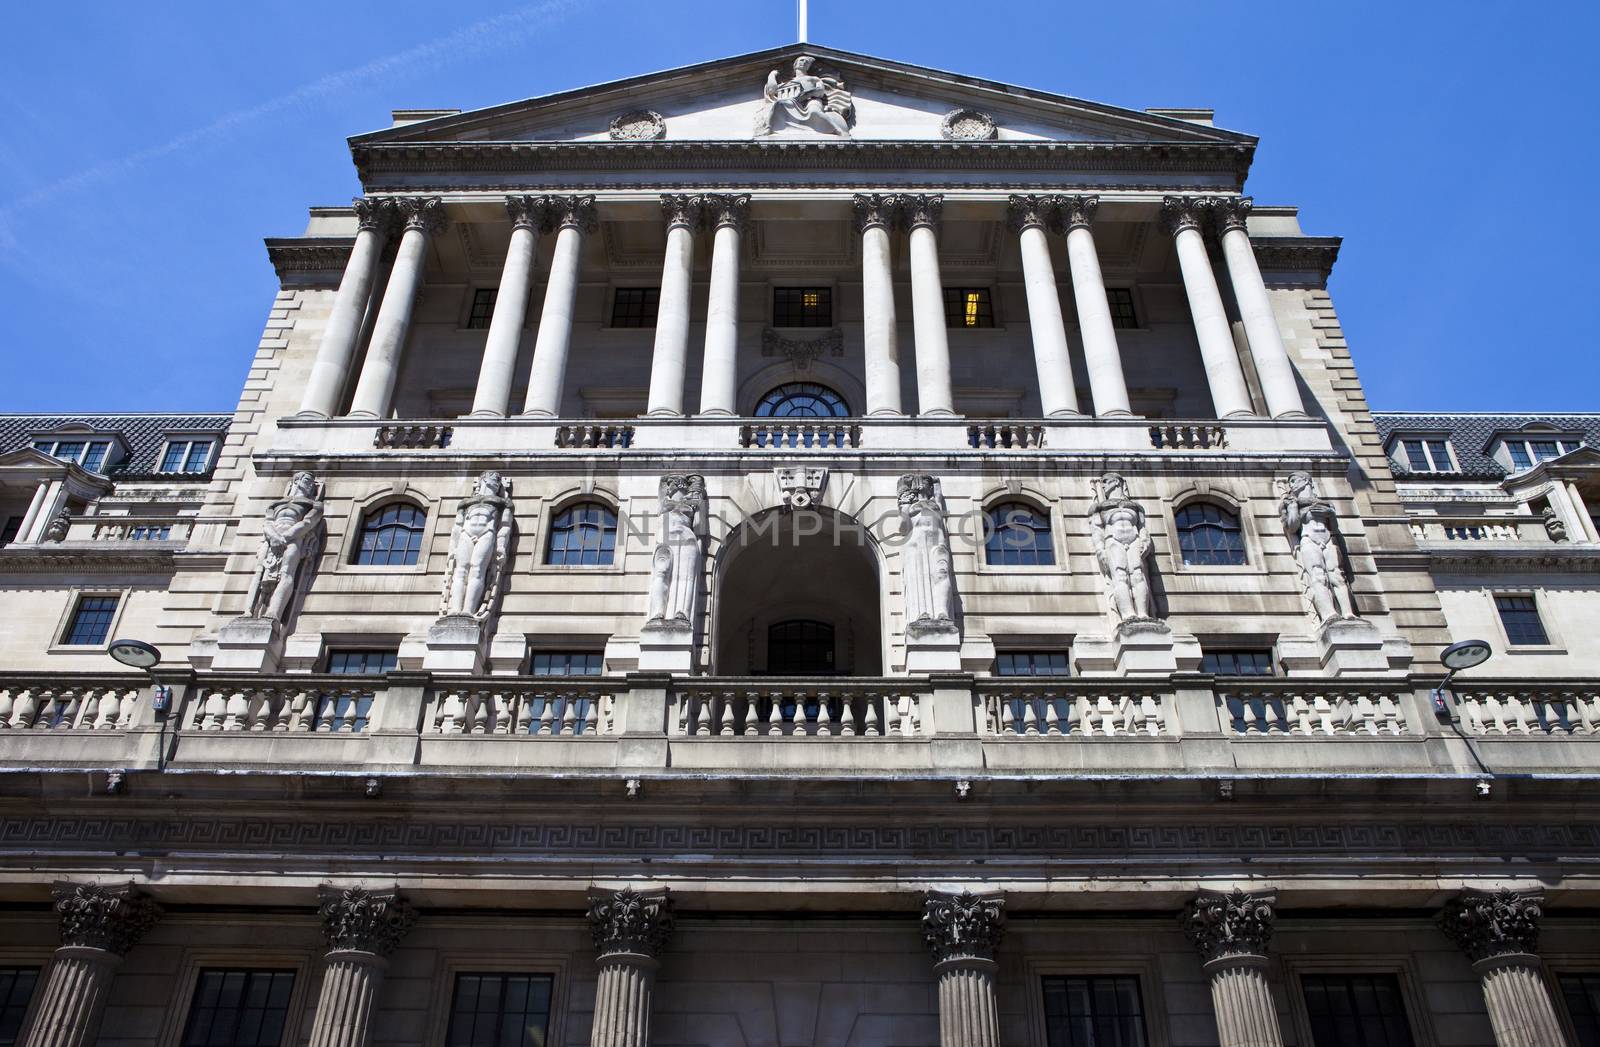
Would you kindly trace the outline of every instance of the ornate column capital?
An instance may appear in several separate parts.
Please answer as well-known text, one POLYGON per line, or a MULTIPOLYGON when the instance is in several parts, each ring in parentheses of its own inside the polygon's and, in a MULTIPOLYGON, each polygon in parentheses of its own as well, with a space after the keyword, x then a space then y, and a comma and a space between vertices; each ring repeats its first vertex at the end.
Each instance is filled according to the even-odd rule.
POLYGON ((856 232, 861 233, 869 228, 878 227, 888 228, 893 224, 898 205, 899 198, 893 194, 855 194, 852 198, 852 206, 854 214, 853 224, 856 232))
POLYGON ((668 940, 674 928, 673 904, 665 892, 640 893, 629 887, 614 892, 596 893, 589 898, 587 917, 599 956, 626 952, 654 958, 668 940))
POLYGON ((358 219, 358 228, 363 231, 371 231, 388 234, 393 230, 397 217, 393 201, 375 198, 362 197, 353 199, 352 206, 358 219))
POLYGON ((1218 236, 1232 229, 1245 230, 1247 218, 1253 206, 1253 200, 1249 197, 1238 196, 1213 198, 1209 202, 1209 208, 1218 236))
POLYGON ((669 229, 675 226, 685 227, 692 230, 700 228, 705 216, 705 200, 701 195, 679 194, 664 194, 661 198, 663 217, 669 229))
POLYGON ((742 232, 749 221, 750 196, 746 194, 706 194, 700 197, 703 215, 708 222, 716 227, 730 226, 742 232))
POLYGON ((549 220, 549 198, 544 196, 530 195, 509 195, 504 202, 513 228, 527 228, 538 232, 547 225, 549 220))
POLYGON ((388 956, 415 922, 419 914, 396 891, 371 892, 359 887, 339 889, 325 884, 320 891, 319 915, 323 924, 323 932, 331 951, 350 951, 371 953, 378 956, 388 956))
POLYGON ((1008 199, 1008 226, 1014 233, 1033 227, 1048 229, 1054 220, 1060 206, 1059 199, 1051 195, 1011 195, 1008 199))
POLYGON ((937 233, 942 221, 942 212, 943 198, 942 194, 901 194, 894 198, 898 220, 908 229, 924 226, 934 229, 937 233))
POLYGON ((130 883, 103 887, 93 883, 58 881, 53 884, 54 910, 60 921, 61 940, 64 946, 97 949, 122 957, 162 916, 162 908, 130 883))
POLYGON ((546 202, 546 229, 559 228, 574 228, 586 234, 594 233, 599 228, 594 195, 552 195, 544 198, 546 202))
POLYGON ((1475 962, 1511 954, 1535 954, 1537 950, 1543 895, 1539 890, 1519 891, 1505 888, 1491 891, 1468 888, 1449 902, 1437 918, 1439 928, 1475 962))
POLYGON ((966 891, 957 894, 929 891, 925 898, 922 920, 924 938, 939 963, 963 960, 991 960, 1005 933, 1004 898, 996 895, 979 895, 966 891))
POLYGON ((1179 922, 1206 964, 1220 959, 1243 956, 1265 957, 1275 920, 1275 892, 1234 890, 1228 892, 1202 889, 1179 915, 1179 922))
POLYGON ((395 206, 406 230, 416 229, 432 235, 442 231, 446 224, 442 199, 438 197, 406 197, 395 200, 395 206))
POLYGON ((1201 230, 1203 222, 1210 205, 1210 199, 1191 196, 1167 196, 1163 198, 1161 221, 1168 233, 1175 236, 1178 232, 1188 229, 1201 230))
POLYGON ((1080 226, 1086 228, 1092 226, 1100 200, 1097 194, 1073 194, 1060 196, 1057 218, 1063 232, 1080 226))

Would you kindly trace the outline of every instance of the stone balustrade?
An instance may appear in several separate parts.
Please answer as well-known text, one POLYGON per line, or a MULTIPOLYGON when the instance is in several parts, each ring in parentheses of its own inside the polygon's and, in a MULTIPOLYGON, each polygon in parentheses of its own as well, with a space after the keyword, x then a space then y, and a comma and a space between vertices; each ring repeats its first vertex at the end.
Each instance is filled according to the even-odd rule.
POLYGON ((429 731, 443 735, 509 735, 539 737, 589 737, 614 733, 612 685, 589 680, 567 679, 547 682, 508 681, 495 687, 473 688, 447 687, 439 691, 427 722, 429 731))
POLYGON ((1012 684, 998 686, 985 682, 979 686, 984 699, 986 734, 1007 737, 1058 737, 1062 736, 1101 737, 1160 736, 1166 732, 1170 701, 1157 689, 1109 689, 1075 681, 1067 687, 1044 683, 1012 684))
POLYGON ((633 425, 609 423, 593 423, 589 424, 566 424, 557 426, 555 436, 556 447, 566 449, 614 449, 627 448, 633 445, 635 429, 633 425))
POLYGON ((184 729, 202 732, 270 732, 356 734, 367 730, 380 689, 373 682, 345 677, 319 677, 268 687, 249 681, 232 681, 227 685, 208 685, 202 688, 203 697, 187 706, 184 729))
POLYGON ((836 685, 777 682, 740 685, 730 680, 726 686, 689 686, 677 691, 669 723, 671 734, 682 737, 720 737, 759 736, 797 738, 914 737, 922 733, 920 695, 906 687, 906 681, 887 681, 881 684, 842 681, 836 685))
POLYGON ((968 425, 968 445, 973 448, 989 450, 1035 450, 1045 447, 1046 431, 1044 425, 990 422, 968 425))
POLYGON ((1412 520, 1410 527, 1414 538, 1420 542, 1512 542, 1525 541, 1550 543, 1551 539, 1541 520, 1535 517, 1522 517, 1474 515, 1470 516, 1444 516, 1412 520))
POLYGON ((1228 447, 1228 432, 1224 425, 1201 422, 1162 422, 1149 427, 1150 446, 1157 449, 1200 450, 1222 449, 1228 447))
POLYGON ((1300 736, 1387 735, 1395 736, 1407 733, 1407 721, 1403 706, 1403 689, 1392 685, 1367 687, 1328 686, 1309 682, 1301 684, 1219 684, 1217 694, 1218 711, 1225 727, 1237 735, 1296 735, 1300 736))
POLYGON ((426 423, 401 423, 378 426, 375 432, 373 444, 375 448, 415 449, 420 448, 443 448, 449 445, 454 431, 452 426, 426 423))
POLYGON ((742 425, 739 430, 739 446, 743 448, 806 449, 830 449, 853 448, 861 446, 861 427, 853 424, 829 422, 798 421, 785 419, 742 425))
POLYGON ((1600 692, 1590 686, 1504 689, 1482 688, 1466 685, 1457 687, 1456 702, 1462 723, 1470 733, 1489 736, 1600 735, 1600 692))
POLYGON ((194 522, 194 518, 169 515, 147 516, 96 515, 85 518, 68 532, 68 541, 78 539, 77 525, 88 529, 87 540, 99 542, 186 542, 194 522))
POLYGON ((0 730, 117 730, 129 727, 141 695, 140 685, 127 682, 95 682, 91 680, 69 684, 21 678, 0 687, 0 730))

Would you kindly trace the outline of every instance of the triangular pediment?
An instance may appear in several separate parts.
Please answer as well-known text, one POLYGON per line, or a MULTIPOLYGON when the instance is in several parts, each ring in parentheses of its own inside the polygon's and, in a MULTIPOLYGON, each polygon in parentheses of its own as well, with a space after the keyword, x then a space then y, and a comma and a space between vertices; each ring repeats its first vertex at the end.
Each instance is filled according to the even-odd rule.
POLYGON ((763 140, 837 142, 847 139, 836 130, 842 121, 851 141, 1051 142, 1137 144, 1252 145, 1254 137, 1193 122, 821 47, 798 44, 468 112, 431 118, 355 137, 351 145, 494 142, 758 141, 763 140), (828 81, 797 81, 794 61, 803 54, 815 58, 809 74, 828 81), (770 112, 770 131, 761 130, 770 112))

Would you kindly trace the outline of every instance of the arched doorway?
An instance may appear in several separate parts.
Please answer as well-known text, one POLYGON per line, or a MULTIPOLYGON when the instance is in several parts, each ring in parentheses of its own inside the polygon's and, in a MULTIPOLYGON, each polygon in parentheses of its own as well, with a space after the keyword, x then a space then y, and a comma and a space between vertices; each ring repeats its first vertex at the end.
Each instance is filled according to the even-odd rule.
POLYGON ((746 521, 731 533, 719 551, 713 593, 713 672, 718 675, 875 676, 882 674, 883 660, 878 556, 864 530, 852 518, 824 509, 784 512, 773 508, 746 521))

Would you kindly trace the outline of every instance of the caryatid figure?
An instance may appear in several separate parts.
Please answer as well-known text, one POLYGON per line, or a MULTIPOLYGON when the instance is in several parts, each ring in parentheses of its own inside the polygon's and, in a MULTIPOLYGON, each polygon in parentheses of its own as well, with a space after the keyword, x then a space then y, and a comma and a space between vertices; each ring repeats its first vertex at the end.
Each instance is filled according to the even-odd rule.
POLYGON ((1312 476, 1305 471, 1297 471, 1277 483, 1280 494, 1280 514, 1295 559, 1300 569, 1303 591, 1311 611, 1321 623, 1343 618, 1356 617, 1337 537, 1337 516, 1331 505, 1321 498, 1312 476))
POLYGON ((445 616, 466 616, 481 621, 487 618, 498 595, 507 562, 514 523, 511 483, 492 471, 481 474, 476 481, 474 493, 460 501, 452 531, 445 583, 441 604, 441 614, 445 616))
POLYGON ((912 635, 954 631, 955 603, 953 565, 943 503, 937 481, 930 475, 908 474, 900 477, 897 488, 900 528, 905 540, 901 556, 907 634, 912 635))
POLYGON ((303 564, 314 559, 320 547, 319 527, 323 517, 324 486, 310 472, 299 472, 292 479, 283 499, 273 502, 269 507, 257 553, 257 567, 246 598, 246 616, 284 622, 298 586, 303 564))
POLYGON ((660 536, 652 557, 652 574, 648 599, 647 622, 692 626, 702 564, 702 547, 700 529, 705 510, 706 493, 703 477, 697 474, 669 474, 661 478, 659 490, 659 507, 662 518, 660 536))
POLYGON ((1146 515, 1141 505, 1131 498, 1125 478, 1116 473, 1108 473, 1092 482, 1095 502, 1088 515, 1098 564, 1106 582, 1111 610, 1119 622, 1156 620, 1152 611, 1151 560, 1153 544, 1148 532, 1146 515))

